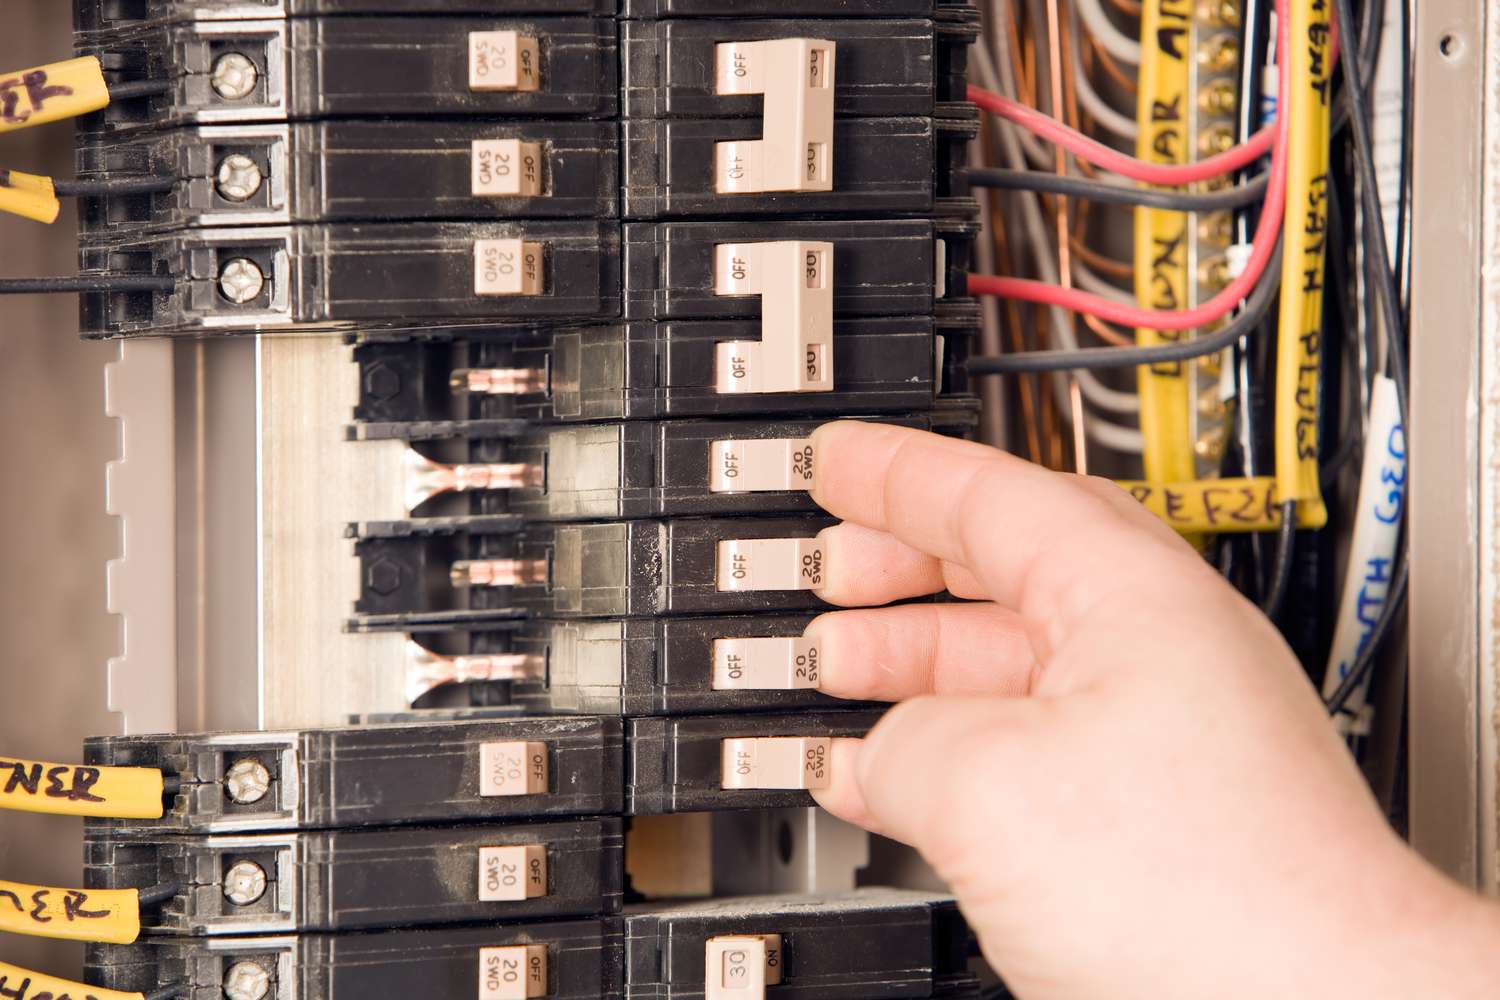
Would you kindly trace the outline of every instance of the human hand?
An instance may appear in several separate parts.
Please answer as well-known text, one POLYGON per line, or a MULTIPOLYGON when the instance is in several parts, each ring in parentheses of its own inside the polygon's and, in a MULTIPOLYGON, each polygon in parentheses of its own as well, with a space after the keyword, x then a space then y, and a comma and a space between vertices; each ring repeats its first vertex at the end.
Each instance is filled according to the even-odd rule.
POLYGON ((1494 911, 1429 868, 1389 829, 1296 660, 1272 625, 1167 527, 1107 481, 1055 473, 976 444, 895 427, 841 422, 816 431, 814 499, 845 522, 825 531, 827 583, 819 596, 836 605, 872 606, 943 590, 979 603, 917 604, 831 612, 808 626, 823 655, 822 691, 841 697, 899 702, 865 740, 835 741, 830 787, 815 794, 826 810, 917 848, 952 887, 990 959, 1023 998, 1444 997, 1493 996, 1500 980, 1500 923, 1494 911))

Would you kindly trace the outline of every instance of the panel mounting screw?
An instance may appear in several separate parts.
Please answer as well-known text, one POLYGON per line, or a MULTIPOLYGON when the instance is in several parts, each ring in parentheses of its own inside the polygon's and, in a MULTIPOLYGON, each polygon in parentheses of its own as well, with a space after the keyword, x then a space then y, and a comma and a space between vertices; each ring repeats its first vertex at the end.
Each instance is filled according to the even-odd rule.
POLYGON ((269 973, 258 963, 247 961, 239 961, 228 968, 223 983, 223 992, 226 1000, 263 1000, 269 991, 270 981, 269 973))
POLYGON ((261 292, 264 285, 264 274, 255 262, 246 258, 233 258, 223 265, 219 277, 219 286, 222 294, 230 301, 237 304, 245 304, 254 300, 261 292))
POLYGON ((239 100, 251 95, 258 80, 258 72, 254 63, 246 56, 238 52, 229 52, 218 57, 212 66, 210 78, 211 86, 218 95, 227 100, 239 100))
POLYGON ((268 883, 266 872, 259 864, 248 860, 241 860, 232 865, 225 874, 223 881, 223 892, 226 898, 236 905, 249 905, 260 899, 265 893, 268 883))
POLYGON ((234 802, 241 804, 252 804, 261 800, 269 790, 270 776, 268 769, 256 758, 242 758, 234 763, 225 774, 224 785, 227 793, 234 802))
POLYGON ((242 202, 247 200, 259 190, 263 181, 263 174, 258 164, 248 156, 236 153, 225 157, 220 163, 216 177, 216 189, 221 196, 230 201, 242 202))

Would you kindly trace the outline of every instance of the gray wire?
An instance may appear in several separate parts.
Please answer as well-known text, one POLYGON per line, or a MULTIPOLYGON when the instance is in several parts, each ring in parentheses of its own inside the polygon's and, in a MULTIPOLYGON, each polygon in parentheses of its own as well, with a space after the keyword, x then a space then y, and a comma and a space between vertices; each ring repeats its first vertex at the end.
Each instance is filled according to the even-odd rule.
POLYGON ((1142 58, 1140 41, 1131 38, 1112 21, 1099 0, 1077 0, 1074 5, 1094 39, 1102 48, 1117 59, 1133 66, 1138 66, 1142 58))
POLYGON ((1264 172, 1248 183, 1210 192, 1181 192, 1131 186, 1036 171, 995 168, 970 168, 964 175, 971 186, 1009 190, 1022 190, 1082 198, 1104 203, 1174 211, 1206 213, 1230 210, 1264 201, 1270 179, 1264 172))
POLYGON ((1098 93, 1084 68, 1082 56, 1082 33, 1079 29, 1078 5, 1074 4, 1070 11, 1071 33, 1070 56, 1074 70, 1073 75, 1079 102, 1100 127, 1126 140, 1134 142, 1139 134, 1139 126, 1134 118, 1117 110, 1098 93))

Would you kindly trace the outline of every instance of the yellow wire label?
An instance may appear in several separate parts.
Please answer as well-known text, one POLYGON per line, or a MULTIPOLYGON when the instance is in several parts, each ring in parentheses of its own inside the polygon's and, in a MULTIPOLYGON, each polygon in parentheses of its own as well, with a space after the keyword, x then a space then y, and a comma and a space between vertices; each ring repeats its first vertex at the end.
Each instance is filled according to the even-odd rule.
POLYGON ((60 211, 60 205, 51 178, 0 169, 0 211, 47 224, 54 222, 60 211))
POLYGON ((82 57, 7 74, 0 74, 0 132, 38 125, 81 115, 101 109, 109 104, 109 93, 98 58, 82 57))
POLYGON ((61 889, 0 881, 0 931, 26 935, 81 941, 125 944, 135 941, 140 932, 139 909, 139 893, 135 890, 97 890, 61 889))
POLYGON ((1329 9, 1326 0, 1295 0, 1289 16, 1291 94, 1279 96, 1281 113, 1290 114, 1291 136, 1284 228, 1285 248, 1279 318, 1276 386, 1275 457, 1280 500, 1305 502, 1316 507, 1322 506, 1318 465, 1318 425, 1329 187, 1329 108, 1331 64, 1329 9))
MULTIPOLYGON (((1117 484, 1170 526, 1185 534, 1263 532, 1276 530, 1281 525, 1281 510, 1277 495, 1277 481, 1271 477, 1189 481, 1170 483, 1122 481, 1117 484)), ((1326 510, 1302 503, 1298 508, 1298 527, 1306 529, 1321 528, 1326 521, 1326 510)))
MULTIPOLYGON (((1192 0, 1149 0, 1143 7, 1141 26, 1142 58, 1137 113, 1139 128, 1137 156, 1153 163, 1172 165, 1188 162, 1191 145, 1190 86, 1194 8, 1192 0)), ((1139 367, 1140 420, 1144 441, 1143 459, 1147 478, 1154 481, 1191 480, 1197 473, 1192 445, 1192 367, 1183 361, 1139 367)), ((1179 310, 1188 307, 1188 214, 1137 208, 1135 232, 1136 294, 1139 304, 1158 310, 1179 310)), ((1181 341, 1186 332, 1142 329, 1136 331, 1137 344, 1145 346, 1181 341)))
POLYGON ((143 993, 125 992, 104 989, 36 973, 0 961, 0 996, 9 1000, 144 1000, 143 993))
POLYGON ((92 817, 127 818, 160 818, 163 814, 163 780, 160 770, 148 768, 80 766, 0 758, 0 807, 20 811, 92 817))

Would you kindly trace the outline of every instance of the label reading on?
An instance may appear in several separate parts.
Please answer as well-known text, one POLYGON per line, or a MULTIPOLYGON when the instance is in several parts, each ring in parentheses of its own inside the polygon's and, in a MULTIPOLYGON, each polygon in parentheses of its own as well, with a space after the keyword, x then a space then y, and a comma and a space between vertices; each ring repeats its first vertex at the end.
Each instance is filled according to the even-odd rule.
POLYGON ((479 239, 474 243, 474 291, 478 296, 541 295, 543 288, 543 253, 541 245, 516 239, 479 239))
POLYGON ((542 845, 516 845, 511 846, 479 848, 479 888, 478 897, 480 901, 519 901, 546 895, 547 889, 546 847, 542 845))
POLYGON ((547 793, 549 789, 549 762, 547 745, 542 742, 495 742, 481 744, 480 794, 485 797, 515 796, 547 793))
POLYGON ((474 140, 471 147, 472 184, 471 193, 476 196, 511 196, 536 197, 543 195, 541 174, 542 150, 540 144, 524 142, 514 139, 474 140))
POLYGON ((549 970, 546 945, 532 944, 510 946, 481 948, 479 952, 479 979, 478 1000, 526 1000, 546 995, 549 970))
POLYGON ((539 47, 536 39, 524 36, 515 31, 471 31, 468 36, 469 86, 471 91, 480 92, 508 91, 531 92, 539 89, 539 47))

